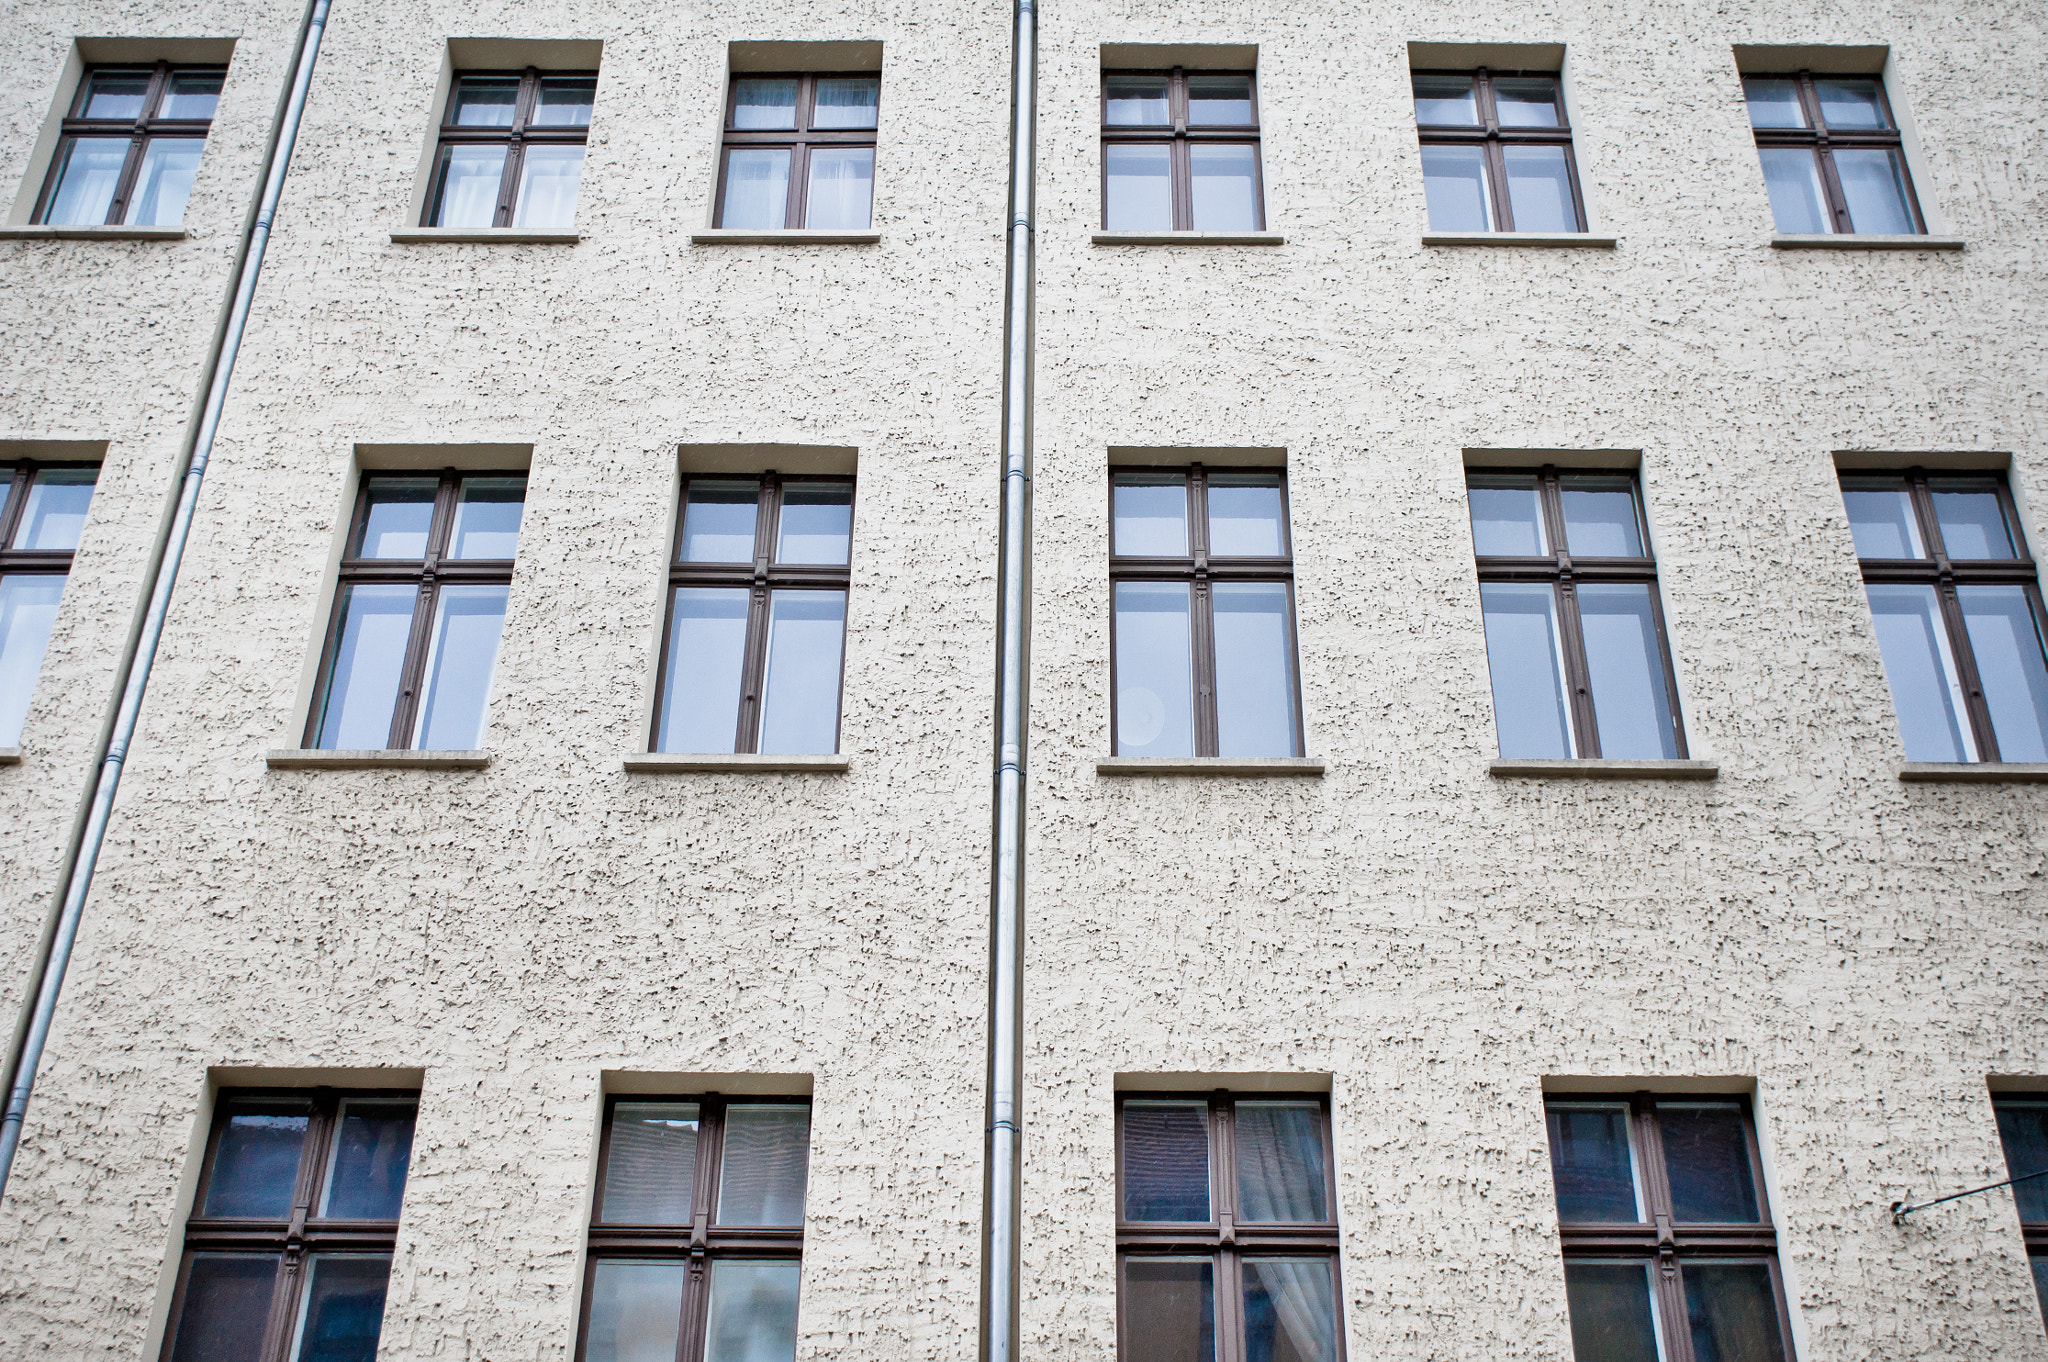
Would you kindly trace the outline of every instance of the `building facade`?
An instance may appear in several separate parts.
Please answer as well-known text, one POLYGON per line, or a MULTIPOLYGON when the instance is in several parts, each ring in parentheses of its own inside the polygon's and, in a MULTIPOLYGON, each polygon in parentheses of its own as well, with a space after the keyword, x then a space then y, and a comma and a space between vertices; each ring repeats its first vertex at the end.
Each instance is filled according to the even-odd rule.
MULTIPOLYGON (((1444 3, 1171 9, 1048 4, 1038 32, 1020 1352, 1106 1359, 2048 1359, 2028 1245, 2048 1253, 2039 1181, 1892 1218, 1891 1205, 2035 1172, 2048 1063, 2041 598, 2048 464, 2039 250, 2043 17, 2022 6, 1564 4, 1521 16, 1444 3)), ((169 615, 0 1214, 0 1357, 589 1359, 965 1358, 981 1348, 995 663, 1013 30, 1009 7, 334 3, 169 615)), ((298 52, 304 10, 261 0, 135 8, 81 0, 10 8, 0 98, 4 334, 0 643, 0 991, 21 1008, 79 830, 298 52)))

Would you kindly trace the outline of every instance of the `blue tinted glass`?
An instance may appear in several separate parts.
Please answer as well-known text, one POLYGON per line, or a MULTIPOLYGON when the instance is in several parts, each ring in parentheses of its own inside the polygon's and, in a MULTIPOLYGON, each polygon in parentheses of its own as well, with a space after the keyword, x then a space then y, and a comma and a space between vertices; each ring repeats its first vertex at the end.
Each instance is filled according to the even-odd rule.
POLYGON ((1125 1362, 1213 1362, 1216 1356, 1214 1263, 1210 1258, 1133 1256, 1123 1259, 1123 1287, 1120 1301, 1124 1324, 1125 1362))
POLYGON ((1645 1220, 1638 1201, 1628 1132, 1629 1114, 1625 1105, 1551 1106, 1548 1116, 1553 1172, 1560 1223, 1603 1222, 1640 1223, 1645 1220))
POLYGON ((409 1166, 417 1109, 416 1104, 350 1099, 341 1105, 334 1151, 319 1213, 327 1218, 393 1220, 398 1219, 409 1166))
POLYGON ((783 490, 776 559, 780 563, 844 565, 849 561, 852 489, 850 483, 786 483, 783 490))
POLYGON ((229 1216, 283 1220, 290 1215, 302 1147, 309 1124, 309 1112, 303 1104, 247 1103, 231 1103, 228 1123, 220 1135, 202 1213, 207 1216, 229 1216))
POLYGON ((1123 1111, 1123 1182, 1124 1220, 1134 1222, 1206 1222, 1210 1220, 1209 1113, 1205 1101, 1133 1101, 1126 1102, 1123 1111))
POLYGON ((1567 547, 1572 555, 1584 557, 1645 557, 1638 519, 1633 481, 1625 477, 1567 476, 1559 479, 1567 547))
MULTIPOLYGON (((2048 1101, 1998 1101, 1996 1105, 1997 1121, 2005 1156, 2007 1177, 2017 1178, 2048 1171, 2048 1101)), ((2048 1222, 2048 1177, 2039 1177, 2015 1185, 2013 1190, 2022 1222, 2048 1222)))
POLYGON ((2002 762, 2048 762, 2048 665, 2044 665, 2044 646, 2034 611, 2024 586, 1959 586, 1956 591, 2002 762))
POLYGON ((1692 1223, 1757 1223, 1760 1218, 1744 1117, 1738 1105, 1722 1103, 1680 1104, 1658 1103, 1658 1120, 1674 1221, 1692 1223))
POLYGON ((750 481, 692 481, 688 486, 684 508, 679 562, 750 562, 754 559, 759 485, 750 481))
POLYGON ((1994 486, 1971 480, 1931 479, 1929 491, 1946 552, 1951 559, 2001 560, 2015 558, 2014 545, 1994 486))
POLYGON ((191 1256, 182 1310, 177 1321, 168 1362, 259 1362, 264 1353, 262 1348, 279 1259, 278 1255, 199 1253, 191 1256))
POLYGON ((1857 553, 1860 558, 1927 559, 1911 497, 1903 478, 1856 478, 1843 481, 1843 494, 1857 553))
POLYGON ((1113 482, 1113 526, 1112 555, 1184 557, 1188 551, 1186 478, 1175 474, 1121 474, 1113 482))
POLYGON ((370 479, 366 500, 364 528, 356 556, 361 558, 418 560, 424 559, 439 480, 432 477, 378 477, 370 479))
POLYGON ((1768 1266, 1761 1263, 1686 1262, 1681 1269, 1694 1362, 1784 1362, 1784 1351, 1776 1298, 1768 1266))
POLYGON ((375 1362, 390 1265, 389 1256, 323 1254, 312 1257, 293 1362, 375 1362))
POLYGON ((1574 1362, 1660 1362, 1655 1313, 1652 1305, 1650 1265, 1640 1262, 1590 1262, 1567 1260, 1565 1270, 1574 1362))
POLYGON ((1335 1362, 1337 1355, 1337 1319, 1332 1263, 1329 1258, 1247 1258, 1243 1265, 1246 1362, 1335 1362))
POLYGON ((98 475, 97 469, 50 469, 37 472, 30 486, 14 545, 16 549, 69 551, 77 549, 98 475))

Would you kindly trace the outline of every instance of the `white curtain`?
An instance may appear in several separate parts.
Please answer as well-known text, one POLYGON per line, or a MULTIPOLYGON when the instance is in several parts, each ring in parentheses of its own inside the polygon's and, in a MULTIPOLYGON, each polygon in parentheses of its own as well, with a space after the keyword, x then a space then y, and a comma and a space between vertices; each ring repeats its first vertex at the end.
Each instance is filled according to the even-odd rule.
POLYGON ((1326 1259, 1274 1259, 1258 1258, 1245 1260, 1246 1275, 1255 1275, 1272 1302, 1279 1327, 1271 1362, 1336 1362, 1335 1307, 1330 1261, 1326 1259))

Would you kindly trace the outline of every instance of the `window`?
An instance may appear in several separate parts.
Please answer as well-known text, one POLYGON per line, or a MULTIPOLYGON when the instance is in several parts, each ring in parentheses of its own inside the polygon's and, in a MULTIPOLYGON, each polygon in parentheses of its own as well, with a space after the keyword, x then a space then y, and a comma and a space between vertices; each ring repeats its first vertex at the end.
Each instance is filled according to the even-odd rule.
POLYGON ((1844 474, 1841 484, 1907 760, 1943 762, 2048 762, 2048 667, 2044 667, 2042 598, 2009 492, 2002 477, 1932 474, 1918 470, 1902 475, 1844 474))
POLYGON ((1506 758, 1674 759, 1687 754, 1648 540, 1634 476, 1620 473, 1563 472, 1549 467, 1527 472, 1471 472, 1468 491, 1500 756, 1506 758))
POLYGON ((219 67, 176 67, 160 62, 153 67, 93 67, 86 72, 68 114, 35 215, 35 222, 56 225, 117 225, 171 227, 180 226, 226 71, 219 67))
POLYGON ((809 1099, 705 1097, 614 1096, 608 1100, 597 1178, 599 1188, 589 1234, 578 1362, 763 1362, 794 1357, 796 1342, 810 1120, 809 1099))
POLYGON ((1921 234, 1926 232, 1904 159, 1900 135, 1879 78, 1872 76, 1819 76, 1804 71, 1791 75, 1754 75, 1743 78, 1744 90, 1777 229, 1781 233, 1840 233, 1921 234))
POLYGON ((1108 231, 1170 231, 1241 232, 1264 229, 1255 80, 1251 72, 1189 72, 1177 67, 1165 72, 1104 72, 1102 103, 1103 175, 1103 228, 1108 231))
POLYGON ((17 746, 98 475, 97 466, 19 463, 0 465, 0 748, 17 746))
POLYGON ((260 1362, 333 1362, 374 1357, 413 1140, 418 1094, 400 1091, 341 1093, 318 1091, 222 1092, 207 1147, 204 1168, 184 1237, 183 1255, 166 1335, 165 1362, 217 1362, 225 1357, 260 1362))
POLYGON ((451 471, 440 474, 368 474, 361 482, 324 651, 320 689, 305 739, 311 747, 352 750, 378 749, 473 750, 479 746, 493 679, 522 515, 526 478, 520 473, 465 474, 451 471))
POLYGON ((594 72, 543 73, 529 67, 523 72, 465 72, 458 75, 448 103, 422 225, 426 227, 568 229, 573 223, 597 78, 594 72))
POLYGON ((1234 1097, 1220 1093, 1209 1095, 1128 1094, 1117 1097, 1117 1235, 1119 1359, 1123 1362, 1337 1362, 1343 1354, 1337 1255, 1338 1243, 1327 1099, 1321 1095, 1234 1097))
POLYGON ((1284 757, 1301 755, 1302 743, 1294 644, 1291 555, 1284 475, 1270 470, 1212 470, 1197 465, 1185 470, 1124 470, 1111 473, 1112 688, 1117 755, 1152 757, 1284 757))
POLYGON ((871 224, 879 86, 879 75, 855 74, 732 76, 715 219, 720 227, 754 229, 866 230, 871 224))
POLYGON ((1412 79, 1430 231, 1460 233, 1498 231, 1573 233, 1585 231, 1585 216, 1577 184, 1572 139, 1558 77, 1555 73, 1495 72, 1482 67, 1475 72, 1413 72, 1412 79))
POLYGON ((684 753, 830 754, 837 751, 854 484, 848 479, 781 477, 772 472, 757 478, 691 478, 686 482, 670 579, 669 617, 657 704, 653 751, 684 753))
POLYGON ((2029 1177, 2048 1171, 2048 1093, 1996 1094, 1993 1100, 2009 1178, 2026 1179, 2012 1186, 2035 1285, 2044 1312, 2048 1312, 2048 1177, 2029 1177))
POLYGON ((1776 1246, 1748 1101, 1637 1095, 1632 1099, 1557 1097, 1547 1101, 1548 1128, 1574 1352, 1580 1362, 1783 1362, 1793 1356, 1776 1246))

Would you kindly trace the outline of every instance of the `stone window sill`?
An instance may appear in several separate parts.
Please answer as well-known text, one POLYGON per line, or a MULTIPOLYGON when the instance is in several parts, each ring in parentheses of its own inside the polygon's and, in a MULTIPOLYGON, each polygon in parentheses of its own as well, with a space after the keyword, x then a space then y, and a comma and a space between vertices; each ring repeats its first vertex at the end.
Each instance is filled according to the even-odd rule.
POLYGON ((357 769, 474 770, 486 768, 493 758, 490 752, 478 750, 421 750, 399 749, 370 750, 272 749, 265 753, 266 764, 273 769, 357 769))
POLYGON ((1967 247, 1962 237, 1919 234, 1796 234, 1776 233, 1769 243, 1776 249, 1962 251, 1967 247))
POLYGON ((1909 762, 1903 765, 1899 773, 1900 781, 1922 783, 2048 783, 2048 763, 2016 763, 1994 762, 1961 763, 1909 762))
POLYGON ((1611 249, 1617 246, 1618 238, 1614 236, 1578 233, 1503 232, 1452 233, 1427 232, 1421 237, 1424 246, 1524 246, 1554 248, 1590 248, 1611 249))
POLYGON ((0 765, 20 765, 23 759, 22 749, 18 747, 0 747, 0 765))
POLYGON ((1496 778, 1614 779, 1630 780, 1712 780, 1718 777, 1718 763, 1704 760, 1622 759, 1497 759, 1489 762, 1489 774, 1496 778))
POLYGON ((692 233, 690 240, 695 245, 855 245, 878 244, 882 238, 879 231, 853 231, 794 229, 772 230, 740 229, 707 229, 692 233))
POLYGON ((18 225, 0 227, 0 239, 133 240, 138 241, 183 240, 187 234, 183 226, 171 227, 106 225, 92 226, 18 225))
POLYGON ((1321 777, 1324 772, 1324 761, 1313 758, 1268 758, 1200 757, 1171 758, 1109 757, 1098 759, 1096 766, 1098 776, 1121 777, 1150 776, 1178 776, 1252 778, 1300 776, 1321 777))
POLYGON ((576 230, 501 228, 478 229, 460 228, 416 228, 391 231, 390 240, 395 244, 472 243, 489 244, 575 244, 581 240, 581 234, 576 230))
POLYGON ((1285 234, 1274 231, 1232 232, 1172 232, 1104 231, 1092 233, 1091 244, 1102 246, 1277 246, 1285 243, 1285 234))
POLYGON ((649 753, 626 756, 622 766, 628 773, 643 774, 726 773, 784 773, 839 774, 849 770, 849 757, 839 754, 704 754, 649 753))

